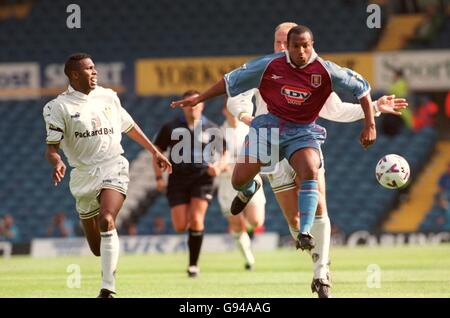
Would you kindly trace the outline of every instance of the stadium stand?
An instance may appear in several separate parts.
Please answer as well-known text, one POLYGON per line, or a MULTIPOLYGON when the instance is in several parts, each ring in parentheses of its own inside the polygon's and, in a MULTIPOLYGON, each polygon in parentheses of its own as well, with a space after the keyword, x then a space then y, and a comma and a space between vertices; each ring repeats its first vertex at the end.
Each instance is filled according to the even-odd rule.
POLYGON ((420 227, 420 231, 428 232, 450 231, 450 214, 447 209, 443 208, 437 204, 433 204, 433 206, 422 223, 420 227))
POLYGON ((439 190, 438 184, 440 175, 450 161, 450 142, 446 141, 438 141, 435 146, 434 152, 432 156, 428 161, 426 167, 422 173, 416 176, 414 183, 410 187, 409 192, 406 198, 399 208, 393 211, 383 227, 384 231, 389 232, 399 232, 401 233, 417 231, 421 229, 421 224, 430 220, 427 215, 432 207, 435 211, 436 196, 435 195, 439 190))
POLYGON ((82 9, 81 29, 69 30, 65 27, 67 17, 66 8, 70 1, 58 1, 42 0, 33 2, 26 18, 11 17, 0 21, 0 60, 14 62, 31 60, 45 62, 59 61, 75 51, 87 51, 98 60, 121 60, 142 57, 201 56, 247 55, 272 52, 272 45, 269 40, 273 34, 273 27, 282 21, 297 21, 311 27, 315 35, 315 45, 318 52, 364 51, 374 46, 380 29, 359 28, 365 22, 367 1, 341 0, 337 1, 329 0, 317 2, 304 0, 289 1, 281 3, 268 0, 259 1, 221 0, 191 0, 188 5, 183 0, 130 1, 125 4, 119 0, 105 1, 95 0, 81 0, 76 2, 82 9), (10 39, 12 34, 14 38, 14 46, 10 39), (214 15, 214 24, 209 18, 214 15), (308 5, 308 11, 301 10, 308 5), (332 15, 337 11, 342 13, 338 15, 332 15), (196 23, 191 23, 194 16, 196 23))
POLYGON ((411 40, 408 46, 409 49, 435 49, 450 48, 450 42, 448 39, 448 35, 450 31, 450 16, 442 17, 442 22, 439 23, 438 30, 436 30, 434 34, 432 34, 427 38, 419 40, 415 39, 411 40))

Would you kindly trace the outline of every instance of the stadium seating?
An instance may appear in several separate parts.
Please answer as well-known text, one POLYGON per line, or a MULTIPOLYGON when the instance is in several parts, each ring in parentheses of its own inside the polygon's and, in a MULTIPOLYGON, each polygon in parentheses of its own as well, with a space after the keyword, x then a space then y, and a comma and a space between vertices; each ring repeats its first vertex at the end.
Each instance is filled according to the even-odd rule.
POLYGON ((408 49, 423 50, 437 49, 448 48, 450 47, 450 42, 448 39, 448 35, 450 31, 450 16, 443 17, 443 21, 441 26, 439 32, 437 32, 435 36, 431 36, 427 41, 424 40, 420 41, 416 39, 412 38, 409 44, 408 49))
POLYGON ((97 61, 130 60, 141 57, 200 56, 216 56, 270 53, 272 49, 271 39, 276 25, 284 21, 293 21, 310 26, 315 35, 315 47, 320 52, 365 51, 374 45, 380 29, 361 28, 367 18, 366 8, 368 1, 342 0, 337 1, 331 0, 317 2, 304 0, 287 0, 283 1, 197 0, 186 1, 180 0, 133 1, 125 3, 119 0, 104 1, 96 0, 82 0, 75 2, 81 7, 81 29, 67 29, 66 20, 69 15, 66 11, 67 1, 42 0, 33 2, 33 6, 26 18, 20 19, 12 18, 0 20, 0 61, 26 61, 53 62, 60 61, 73 52, 86 51, 93 55, 97 61), (337 16, 332 13, 340 11, 337 16), (302 10, 307 6, 308 10, 302 10))
MULTIPOLYGON (((446 209, 438 205, 438 203, 436 199, 431 209, 428 213, 420 226, 420 230, 426 232, 450 231, 450 206, 446 209)), ((450 192, 446 193, 446 198, 450 198, 450 192)))

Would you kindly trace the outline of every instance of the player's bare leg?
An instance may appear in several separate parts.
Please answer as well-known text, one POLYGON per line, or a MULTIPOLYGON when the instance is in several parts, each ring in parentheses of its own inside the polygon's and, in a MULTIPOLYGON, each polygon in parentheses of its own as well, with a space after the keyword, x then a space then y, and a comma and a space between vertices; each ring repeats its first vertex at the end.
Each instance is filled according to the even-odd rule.
POLYGON ((100 256, 100 244, 101 240, 100 231, 98 224, 98 214, 97 216, 87 219, 81 219, 81 221, 83 228, 85 236, 88 242, 88 244, 92 252, 95 256, 100 256))
POLYGON ((101 240, 100 245, 100 251, 102 267, 102 288, 98 297, 105 298, 111 298, 113 293, 115 293, 115 275, 119 257, 120 245, 115 223, 116 218, 122 206, 125 199, 125 195, 115 190, 109 189, 102 189, 102 190, 99 196, 100 206, 100 211, 98 217, 98 223, 100 231, 101 240))
POLYGON ((189 225, 189 204, 178 204, 180 205, 173 206, 171 209, 171 218, 173 227, 175 231, 179 233, 183 232, 187 230, 189 225))
POLYGON ((208 201, 204 199, 200 198, 191 198, 189 209, 189 235, 188 240, 189 256, 189 260, 188 277, 194 277, 198 276, 199 272, 198 262, 204 235, 204 221, 206 213, 208 206, 208 201))
POLYGON ((265 212, 264 207, 258 204, 253 204, 253 202, 249 204, 248 204, 245 210, 243 211, 244 219, 252 228, 256 228, 261 226, 264 224, 265 218, 265 212))
POLYGON ((318 151, 313 148, 302 148, 292 154, 289 160, 292 167, 301 180, 300 188, 298 198, 298 203, 300 214, 300 233, 298 237, 299 248, 303 250, 310 250, 316 246, 310 231, 314 221, 315 213, 317 208, 319 195, 318 188, 318 172, 320 165, 320 159, 318 151))
POLYGON ((258 162, 253 164, 254 159, 247 156, 243 159, 246 161, 236 163, 233 171, 232 178, 232 183, 233 187, 238 193, 234 199, 231 206, 230 210, 231 214, 236 215, 243 211, 253 196, 258 190, 261 186, 261 183, 253 178, 260 172, 261 164, 258 162))
MULTIPOLYGON (((239 214, 234 216, 232 215, 228 217, 231 233, 235 241, 237 246, 243 255, 245 259, 245 269, 252 270, 255 262, 254 256, 251 250, 251 240, 247 232, 246 224, 246 220, 244 216, 245 210, 244 213, 239 214)), ((253 205, 248 205, 247 208, 251 207, 253 205)))
POLYGON ((296 242, 299 234, 300 223, 300 219, 298 211, 298 188, 293 188, 295 189, 291 189, 279 192, 274 193, 274 194, 279 205, 288 224, 291 235, 296 242))

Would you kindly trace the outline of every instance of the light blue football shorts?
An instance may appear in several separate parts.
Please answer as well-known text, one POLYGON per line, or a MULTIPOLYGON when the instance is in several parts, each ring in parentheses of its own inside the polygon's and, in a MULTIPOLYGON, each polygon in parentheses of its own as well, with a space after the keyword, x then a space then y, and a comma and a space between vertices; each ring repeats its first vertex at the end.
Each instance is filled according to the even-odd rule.
POLYGON ((250 157, 250 160, 260 161, 263 166, 274 166, 285 157, 289 162, 290 157, 298 150, 305 148, 315 148, 321 155, 321 146, 326 138, 326 129, 314 122, 309 124, 300 124, 283 120, 272 114, 268 113, 257 117, 253 119, 249 133, 246 138, 241 154, 250 157))

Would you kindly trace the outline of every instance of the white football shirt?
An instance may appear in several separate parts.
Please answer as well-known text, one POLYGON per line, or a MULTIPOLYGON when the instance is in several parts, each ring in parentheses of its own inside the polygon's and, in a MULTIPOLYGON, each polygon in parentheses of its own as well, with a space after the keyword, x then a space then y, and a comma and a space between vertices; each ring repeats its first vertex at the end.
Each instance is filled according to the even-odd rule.
POLYGON ((231 178, 234 165, 237 161, 244 145, 245 138, 251 128, 239 120, 236 127, 231 127, 225 119, 225 121, 220 128, 226 141, 227 149, 226 155, 224 159, 232 168, 232 169, 222 172, 218 177, 219 182, 219 186, 225 187, 226 186, 232 189, 231 182, 231 178))
POLYGON ((232 164, 236 163, 244 145, 245 138, 249 132, 250 128, 245 124, 239 120, 236 127, 231 127, 225 119, 225 121, 220 128, 223 134, 226 141, 227 146, 228 158, 228 162, 232 163, 232 164))
POLYGON ((98 86, 87 95, 75 90, 69 85, 67 90, 44 106, 43 113, 47 131, 46 144, 59 144, 68 160, 70 166, 79 167, 96 165, 116 157, 124 152, 121 143, 122 132, 127 133, 133 128, 134 122, 128 112, 123 108, 117 95, 113 90, 98 86))

